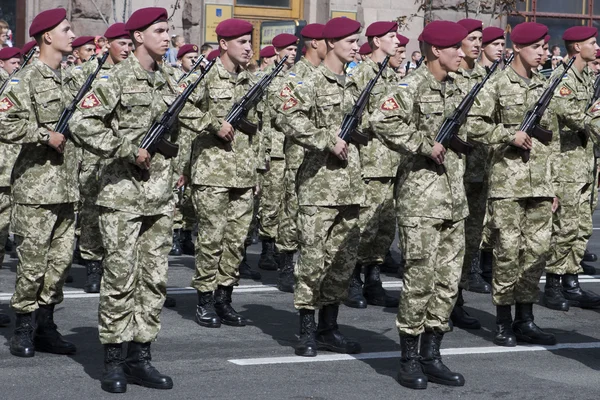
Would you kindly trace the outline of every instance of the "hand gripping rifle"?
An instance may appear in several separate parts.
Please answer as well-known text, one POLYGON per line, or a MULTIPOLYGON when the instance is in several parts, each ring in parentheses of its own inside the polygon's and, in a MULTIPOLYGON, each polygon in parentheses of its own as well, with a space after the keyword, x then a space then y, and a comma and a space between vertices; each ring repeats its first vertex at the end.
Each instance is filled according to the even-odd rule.
MULTIPOLYGON (((478 94, 485 84, 495 71, 501 60, 496 60, 492 65, 483 80, 472 87, 471 91, 466 95, 450 117, 446 118, 439 129, 435 141, 441 144, 445 147, 451 149, 458 154, 463 154, 468 155, 473 149, 473 145, 461 139, 458 135, 459 129, 465 122, 469 112, 478 94)), ((440 164, 436 164, 436 168, 438 175, 442 175, 445 171, 444 165, 440 164)))
MULTIPOLYGON (((548 145, 552 139, 552 131, 545 130, 539 126, 541 120, 545 111, 550 103, 556 89, 575 61, 575 57, 574 56, 564 68, 563 72, 560 76, 556 76, 549 86, 545 90, 540 98, 532 108, 525 115, 525 117, 518 131, 524 131, 531 137, 537 139, 545 145, 548 145)), ((524 163, 528 162, 530 155, 530 150, 520 149, 521 157, 524 163)))
POLYGON ((515 56, 514 51, 513 54, 512 52, 508 58, 509 59, 504 59, 504 65, 502 69, 503 70, 507 68, 511 63, 514 59, 515 56))
POLYGON ((0 88, 0 97, 4 91, 11 80, 16 74, 24 66, 28 63, 35 53, 35 45, 27 54, 24 58, 23 62, 20 67, 15 68, 0 88))
POLYGON ((177 80, 177 84, 179 84, 184 81, 193 73, 199 68, 201 64, 204 59, 204 55, 200 55, 196 62, 193 65, 191 69, 177 80))

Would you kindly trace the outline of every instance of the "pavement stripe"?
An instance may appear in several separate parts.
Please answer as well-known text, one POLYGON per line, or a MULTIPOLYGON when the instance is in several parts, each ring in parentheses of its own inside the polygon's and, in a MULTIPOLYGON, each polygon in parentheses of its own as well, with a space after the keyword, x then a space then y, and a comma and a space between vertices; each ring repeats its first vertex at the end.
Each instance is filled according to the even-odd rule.
MULTIPOLYGON (((304 357, 292 356, 238 359, 227 360, 231 363, 242 366, 247 366, 277 364, 288 364, 303 363, 324 362, 345 361, 375 359, 400 358, 400 351, 391 351, 389 352, 376 352, 351 355, 342 354, 320 355, 313 357, 304 357)), ((600 348, 600 342, 587 342, 585 343, 564 343, 551 346, 540 346, 534 345, 510 347, 502 347, 498 346, 488 347, 452 348, 441 350, 442 355, 460 355, 485 354, 526 352, 543 351, 550 351, 566 349, 591 349, 600 348)))

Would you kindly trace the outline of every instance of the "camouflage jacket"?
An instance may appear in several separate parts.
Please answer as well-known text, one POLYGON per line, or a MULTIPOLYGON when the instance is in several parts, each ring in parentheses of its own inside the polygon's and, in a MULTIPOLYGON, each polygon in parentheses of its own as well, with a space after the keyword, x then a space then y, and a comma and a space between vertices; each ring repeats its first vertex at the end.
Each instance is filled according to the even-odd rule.
POLYGON ((2 68, 0 68, 0 86, 4 84, 5 81, 9 78, 9 74, 2 68))
MULTIPOLYGON (((289 71, 282 71, 273 79, 265 94, 262 132, 264 139, 264 147, 267 159, 281 159, 285 158, 284 151, 284 142, 285 136, 274 122, 277 114, 276 110, 281 105, 281 98, 289 94, 284 87, 284 83, 289 75, 289 71)), ((271 73, 274 69, 275 65, 271 65, 261 73, 264 75, 271 73)))
MULTIPOLYGON (((174 208, 172 191, 173 185, 173 169, 172 162, 159 153, 153 154, 148 181, 142 180, 142 173, 135 163, 139 145, 154 120, 162 114, 175 97, 177 93, 174 82, 170 82, 161 67, 152 74, 143 69, 135 54, 112 68, 106 75, 95 81, 91 91, 78 106, 77 110, 69 125, 74 136, 79 136, 85 149, 105 159, 99 174, 100 189, 97 205, 141 215, 170 214, 174 208)), ((197 122, 201 123, 201 115, 190 105, 188 113, 196 112, 197 122)))
MULTIPOLYGON (((436 171, 436 165, 430 157, 438 130, 444 119, 452 113, 465 94, 456 85, 451 75, 444 84, 436 80, 427 68, 423 66, 410 74, 395 89, 381 97, 379 105, 370 116, 371 129, 386 146, 405 155, 398 170, 396 198, 398 216, 409 217, 425 217, 459 221, 468 216, 468 209, 463 180, 465 160, 451 150, 447 151, 444 164, 446 172, 439 176, 436 171)), ((461 134, 464 141, 467 135, 461 134)))
POLYGON ((60 70, 60 77, 48 66, 36 58, 31 64, 25 67, 13 81, 0 101, 0 142, 20 145, 21 149, 12 171, 11 189, 14 202, 21 204, 56 204, 77 202, 79 198, 78 183, 78 164, 80 150, 72 140, 68 140, 62 155, 47 145, 49 137, 49 131, 53 131, 64 108, 72 101, 73 95, 70 89, 70 74, 65 70, 60 70))
MULTIPOLYGON (((369 144, 366 146, 359 146, 361 165, 362 178, 384 178, 395 177, 400 160, 399 154, 385 146, 371 131, 368 123, 369 117, 380 105, 379 101, 381 96, 392 91, 399 83, 398 77, 394 71, 387 67, 371 92, 367 106, 363 112, 361 129, 363 134, 369 137, 369 144)), ((379 70, 379 65, 369 58, 367 59, 354 68, 349 76, 349 91, 355 102, 356 102, 371 79, 375 77, 379 70)))
POLYGON ((334 206, 359 204, 363 203, 362 182, 360 175, 360 162, 358 148, 353 144, 349 145, 347 164, 341 161, 331 152, 337 141, 337 133, 341 125, 343 117, 352 108, 353 100, 346 88, 346 76, 337 76, 321 64, 312 75, 297 82, 291 96, 279 109, 278 122, 285 134, 305 148, 305 156, 297 175, 297 188, 299 205, 311 206, 334 206))
POLYGON ((555 115, 550 107, 545 112, 541 124, 543 128, 553 131, 553 140, 548 146, 533 138, 533 148, 530 153, 530 160, 526 163, 522 161, 520 150, 511 144, 515 134, 523 120, 524 116, 540 97, 547 82, 535 70, 529 84, 510 67, 505 70, 497 72, 488 82, 479 94, 470 112, 467 124, 468 134, 474 139, 490 145, 497 145, 492 153, 489 182, 489 198, 511 198, 554 197, 554 190, 552 184, 551 167, 552 155, 557 152, 557 124, 555 115))
MULTIPOLYGON (((20 145, 8 144, 0 142, 0 187, 5 188, 11 186, 11 177, 12 169, 20 152, 20 145)), ((3 68, 0 68, 0 86, 4 84, 5 80, 8 79, 9 75, 3 68)), ((12 77, 16 79, 17 75, 12 77)))

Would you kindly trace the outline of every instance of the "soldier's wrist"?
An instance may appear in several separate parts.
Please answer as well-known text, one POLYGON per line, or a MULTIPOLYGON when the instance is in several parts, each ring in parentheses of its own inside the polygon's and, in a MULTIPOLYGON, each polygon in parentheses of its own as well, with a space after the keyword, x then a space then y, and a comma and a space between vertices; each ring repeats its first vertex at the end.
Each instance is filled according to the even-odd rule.
POLYGON ((49 131, 45 129, 40 129, 38 133, 38 137, 39 143, 43 144, 48 145, 50 138, 50 131, 49 131))

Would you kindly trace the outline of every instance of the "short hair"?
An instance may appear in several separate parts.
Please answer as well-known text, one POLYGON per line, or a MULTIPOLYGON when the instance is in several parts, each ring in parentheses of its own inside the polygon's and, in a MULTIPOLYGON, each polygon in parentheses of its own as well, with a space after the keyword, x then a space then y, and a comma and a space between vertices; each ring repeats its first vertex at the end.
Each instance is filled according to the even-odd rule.
POLYGON ((181 35, 173 35, 171 41, 172 46, 175 47, 178 40, 178 39, 182 37, 181 35))
POLYGON ((421 53, 421 51, 413 51, 411 55, 411 57, 417 56, 416 55, 421 53))
POLYGON ((0 29, 9 29, 9 25, 6 20, 0 19, 0 20, 0 29))
POLYGON ((209 43, 205 43, 201 45, 200 49, 200 53, 204 53, 206 51, 211 50, 214 48, 209 43))

